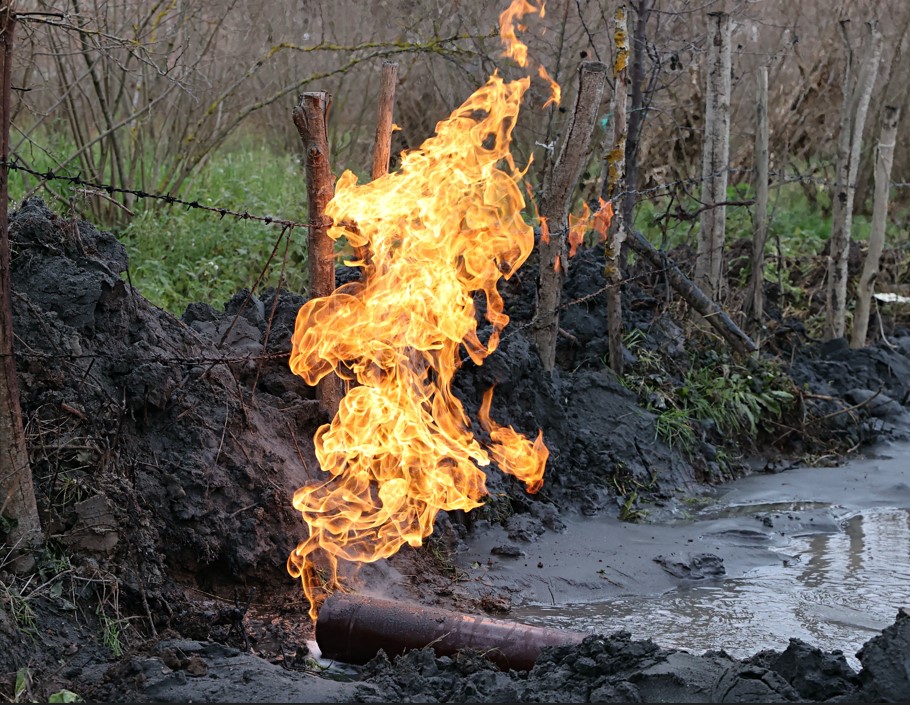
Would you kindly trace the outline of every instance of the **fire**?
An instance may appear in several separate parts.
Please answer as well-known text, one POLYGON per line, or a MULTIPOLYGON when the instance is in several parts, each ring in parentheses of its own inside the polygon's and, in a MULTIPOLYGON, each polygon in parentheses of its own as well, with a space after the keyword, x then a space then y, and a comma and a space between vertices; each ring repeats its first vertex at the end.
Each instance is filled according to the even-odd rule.
POLYGON ((569 214, 568 219, 569 224, 568 239, 570 247, 569 254, 570 258, 575 256, 579 247, 583 244, 585 234, 591 229, 597 234, 599 242, 604 243, 607 237, 607 230, 613 217, 613 209, 612 202, 599 198, 599 209, 593 213, 587 203, 582 203, 582 211, 580 215, 569 214))
MULTIPOLYGON (((511 136, 530 78, 507 82, 496 74, 437 127, 437 132, 418 149, 402 156, 401 170, 361 185, 349 170, 340 177, 326 214, 332 219, 331 238, 345 237, 353 247, 369 247, 368 261, 352 263, 365 269, 361 281, 341 286, 330 296, 307 302, 298 312, 290 364, 293 371, 311 385, 332 373, 351 383, 335 417, 315 433, 316 455, 327 479, 298 489, 292 502, 309 526, 309 537, 289 555, 288 572, 301 580, 315 621, 324 590, 337 588, 337 560, 370 562, 393 555, 405 544, 418 547, 431 532, 438 511, 475 509, 486 492, 483 468, 493 460, 504 471, 522 480, 530 493, 541 488, 548 451, 539 432, 535 442, 490 419, 492 389, 486 393, 477 420, 490 441, 477 438, 460 400, 452 393, 452 381, 465 353, 478 365, 495 350, 508 320, 496 283, 511 276, 529 256, 534 244, 533 229, 523 221, 522 175, 509 152, 511 136), (491 331, 484 342, 478 335, 474 295, 483 295, 491 331)), ((535 6, 517 0, 501 19, 506 45, 523 57, 512 25, 535 6)))

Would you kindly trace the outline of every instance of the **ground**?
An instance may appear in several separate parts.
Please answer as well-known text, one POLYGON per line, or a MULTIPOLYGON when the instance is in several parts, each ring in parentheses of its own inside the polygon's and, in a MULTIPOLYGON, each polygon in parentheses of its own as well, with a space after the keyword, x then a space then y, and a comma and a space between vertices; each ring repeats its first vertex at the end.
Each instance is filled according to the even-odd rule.
MULTIPOLYGON (((902 617, 869 647, 859 676, 834 656, 795 643, 783 654, 759 654, 743 663, 722 654, 695 657, 617 634, 548 653, 531 673, 502 675, 471 654, 438 661, 420 652, 392 664, 380 659, 351 681, 320 677, 304 646, 312 634, 301 590, 285 571, 285 559, 307 530, 289 502, 294 490, 319 475, 311 438, 323 419, 312 390, 287 370, 289 339, 302 297, 286 292, 239 293, 220 310, 194 303, 179 319, 147 302, 129 283, 127 253, 112 235, 53 213, 39 200, 30 200, 11 216, 13 297, 17 365, 33 470, 48 544, 31 576, 16 576, 0 565, 0 691, 13 699, 44 698, 65 688, 93 700, 311 701, 599 699, 603 701, 709 698, 720 701, 813 699, 820 672, 833 697, 892 698, 907 683, 882 677, 883 662, 907 660, 910 620, 902 617)), ((496 384, 492 417, 531 435, 542 426, 551 455, 543 492, 530 497, 515 480, 492 469, 488 474, 489 499, 480 510, 441 516, 430 542, 348 576, 351 587, 468 611, 508 612, 517 595, 514 586, 464 579, 454 561, 460 544, 482 546, 486 536, 501 535, 490 561, 542 536, 557 536, 573 517, 602 515, 637 521, 673 509, 717 483, 748 472, 750 457, 779 470, 795 457, 816 458, 903 433, 910 386, 910 331, 891 326, 892 343, 851 352, 842 341, 815 345, 793 321, 779 320, 771 349, 784 355, 790 400, 785 409, 742 435, 755 445, 731 444, 717 421, 705 416, 661 434, 664 417, 716 341, 689 332, 641 274, 627 286, 628 374, 622 381, 606 368, 601 269, 593 252, 575 261, 567 284, 557 373, 546 376, 525 336, 533 293, 533 265, 502 286, 513 320, 498 351, 480 368, 467 360, 456 378, 456 390, 473 416, 486 389, 496 384)), ((765 367, 744 368, 752 398, 771 403, 765 367)), ((727 371, 740 364, 715 353, 727 371)))

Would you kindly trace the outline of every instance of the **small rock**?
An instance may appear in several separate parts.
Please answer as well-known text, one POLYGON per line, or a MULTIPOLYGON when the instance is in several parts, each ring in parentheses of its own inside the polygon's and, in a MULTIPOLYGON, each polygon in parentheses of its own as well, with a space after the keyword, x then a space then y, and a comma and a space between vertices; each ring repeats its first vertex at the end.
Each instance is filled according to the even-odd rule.
POLYGON ((194 654, 189 657, 188 662, 185 669, 188 675, 195 677, 205 676, 208 672, 208 665, 204 659, 194 654))
POLYGON ((726 573, 723 560, 715 554, 707 553, 673 553, 668 555, 659 555, 653 559, 667 572, 677 578, 696 580, 721 577, 726 573))
POLYGON ((490 550, 491 554, 507 557, 521 557, 526 554, 520 549, 520 547, 514 544, 503 544, 495 546, 490 550))

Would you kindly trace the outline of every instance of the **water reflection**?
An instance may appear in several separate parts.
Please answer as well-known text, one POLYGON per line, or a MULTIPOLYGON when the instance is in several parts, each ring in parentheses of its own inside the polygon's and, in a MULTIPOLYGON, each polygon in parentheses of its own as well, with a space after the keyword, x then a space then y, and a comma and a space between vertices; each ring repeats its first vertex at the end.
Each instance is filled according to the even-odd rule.
POLYGON ((855 668, 859 666, 853 655, 872 635, 892 623, 898 608, 910 604, 910 513, 907 509, 873 508, 844 522, 841 533, 818 534, 794 538, 785 553, 798 558, 754 570, 744 576, 711 585, 691 585, 660 596, 621 598, 607 602, 572 605, 527 607, 515 612, 515 618, 542 625, 608 633, 621 629, 629 630, 635 638, 651 638, 661 645, 697 652, 722 648, 735 657, 743 657, 765 648, 783 649, 792 635, 827 650, 842 649, 855 668))

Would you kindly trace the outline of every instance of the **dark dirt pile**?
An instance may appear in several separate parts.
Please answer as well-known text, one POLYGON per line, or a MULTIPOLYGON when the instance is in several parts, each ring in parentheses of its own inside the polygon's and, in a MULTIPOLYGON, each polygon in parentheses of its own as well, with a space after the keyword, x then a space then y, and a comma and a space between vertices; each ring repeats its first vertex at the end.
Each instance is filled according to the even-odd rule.
MULTIPOLYGON (((27 201, 11 218, 12 272, 16 360, 36 488, 49 545, 46 570, 68 572, 86 609, 88 625, 100 628, 112 619, 124 632, 153 633, 175 625, 208 638, 213 615, 226 604, 205 604, 204 595, 241 589, 244 602, 250 585, 283 587, 298 601, 283 567, 288 553, 305 531, 290 504, 290 493, 307 480, 306 462, 312 467, 311 434, 320 420, 309 390, 285 370, 281 360, 264 359, 264 306, 270 314, 275 297, 245 308, 241 316, 213 314, 208 307, 191 307, 186 323, 150 304, 120 278, 127 268, 126 251, 114 237, 87 224, 58 218, 38 200, 27 201), (120 622, 128 615, 140 615, 134 622, 120 622)), ((13 629, 0 631, 0 672, 35 659, 36 646, 13 629)), ((277 301, 270 351, 285 343, 300 299, 283 294, 277 301)), ((36 594, 31 604, 53 610, 77 601, 67 590, 57 598, 36 594)), ((35 638, 48 646, 46 655, 56 662, 70 645, 41 637, 40 618, 35 638)))
MULTIPOLYGON (((859 656, 863 669, 855 673, 840 652, 824 652, 795 638, 784 651, 763 651, 747 659, 735 659, 721 651, 698 656, 682 651, 664 649, 650 641, 633 641, 627 632, 589 637, 579 646, 547 648, 529 672, 502 672, 477 652, 465 651, 453 657, 436 658, 430 649, 409 652, 391 662, 382 654, 365 666, 357 677, 334 682, 305 673, 284 670, 238 651, 216 644, 180 640, 160 641, 150 653, 125 659, 117 667, 117 677, 98 684, 92 695, 109 701, 152 700, 160 702, 217 701, 231 699, 236 702, 549 702, 710 702, 714 703, 763 702, 906 702, 910 694, 910 613, 901 610, 894 624, 866 643, 859 656)), ((94 668, 93 675, 97 678, 102 669, 94 668)))
MULTIPOLYGON (((123 280, 129 264, 122 244, 89 224, 60 218, 34 198, 12 215, 10 226, 16 358, 33 470, 49 547, 40 562, 41 580, 28 587, 0 570, 0 584, 16 587, 31 611, 13 614, 11 597, 0 602, 0 675, 29 664, 49 683, 99 683, 96 664, 159 635, 250 646, 288 666, 308 630, 303 597, 285 572, 285 558, 306 530, 291 504, 292 492, 318 474, 311 438, 322 419, 312 391, 286 369, 290 337, 302 296, 268 291, 257 297, 241 291, 220 312, 205 304, 191 305, 181 320, 152 305, 123 280)), ((481 368, 468 362, 456 378, 457 391, 473 415, 486 388, 497 385, 491 416, 530 435, 542 428, 552 455, 543 492, 528 497, 518 482, 495 471, 488 473, 491 501, 477 515, 495 519, 499 501, 509 502, 509 515, 525 515, 532 531, 559 527, 559 512, 615 512, 618 488, 635 486, 656 500, 718 474, 703 453, 684 457, 657 440, 654 415, 602 364, 606 349, 602 272, 594 253, 575 259, 566 290, 567 307, 562 318, 561 367, 552 378, 546 376, 522 331, 530 319, 534 271, 522 271, 502 288, 514 320, 499 349, 481 368)), ((853 406, 852 412, 833 414, 844 433, 862 440, 902 413, 910 381, 910 335, 894 336, 899 347, 854 352, 830 346, 803 357, 792 369, 816 391, 819 415, 853 406)), ((689 341, 648 291, 629 287, 628 320, 644 331, 646 344, 675 360, 689 356, 689 341)), ((390 562, 412 576, 410 596, 423 602, 453 601, 466 609, 479 606, 448 591, 424 589, 435 573, 431 559, 409 571, 422 552, 407 549, 390 562)), ((108 681, 126 678, 124 670, 111 669, 108 681)), ((453 522, 470 525, 471 517, 455 517, 453 522)))
POLYGON ((437 660, 429 650, 409 653, 392 663, 380 657, 366 667, 364 675, 370 685, 379 688, 378 698, 367 688, 357 693, 364 701, 439 702, 766 702, 905 702, 910 695, 910 612, 901 611, 894 624, 869 641, 858 654, 863 669, 858 674, 851 669, 841 652, 826 653, 793 638, 785 652, 763 651, 748 659, 735 660, 723 652, 709 652, 701 656, 661 648, 650 641, 632 641, 628 633, 588 637, 580 646, 547 648, 530 672, 503 674, 475 652, 437 660))

